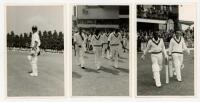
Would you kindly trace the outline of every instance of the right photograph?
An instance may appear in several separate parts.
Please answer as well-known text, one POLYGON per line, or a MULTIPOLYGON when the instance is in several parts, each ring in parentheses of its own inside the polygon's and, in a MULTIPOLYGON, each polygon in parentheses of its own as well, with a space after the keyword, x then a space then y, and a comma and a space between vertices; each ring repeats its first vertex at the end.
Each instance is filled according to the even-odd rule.
POLYGON ((195 35, 196 29, 195 25, 196 15, 196 4, 171 5, 142 5, 138 4, 137 7, 137 91, 137 96, 195 96, 195 65, 194 67, 195 59, 195 39, 196 33, 195 35))

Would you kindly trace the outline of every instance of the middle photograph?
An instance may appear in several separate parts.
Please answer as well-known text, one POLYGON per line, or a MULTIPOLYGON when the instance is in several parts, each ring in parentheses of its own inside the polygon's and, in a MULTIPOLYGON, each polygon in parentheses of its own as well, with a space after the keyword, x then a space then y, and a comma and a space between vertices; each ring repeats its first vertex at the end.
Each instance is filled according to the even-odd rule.
POLYGON ((129 96, 129 5, 73 5, 72 20, 72 64, 72 96, 129 96))

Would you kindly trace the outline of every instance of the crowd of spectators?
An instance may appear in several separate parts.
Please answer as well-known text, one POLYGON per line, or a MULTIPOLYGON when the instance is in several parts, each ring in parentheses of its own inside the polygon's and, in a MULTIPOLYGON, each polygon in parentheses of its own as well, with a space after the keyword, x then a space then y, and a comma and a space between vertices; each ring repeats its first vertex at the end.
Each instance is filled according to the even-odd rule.
POLYGON ((137 8, 137 17, 140 18, 156 19, 163 19, 164 20, 169 19, 169 16, 172 15, 171 10, 166 8, 168 7, 164 5, 163 6, 162 4, 162 9, 160 9, 161 6, 159 5, 152 5, 151 7, 147 8, 144 7, 144 5, 138 5, 137 8), (160 7, 155 7, 158 6, 160 7))
MULTIPOLYGON (((148 30, 150 31, 146 31, 138 30, 137 35, 137 51, 139 52, 144 50, 147 44, 148 40, 152 38, 153 32, 154 31, 148 30)), ((194 28, 190 29, 192 28, 189 28, 187 29, 183 31, 182 30, 182 35, 186 43, 186 44, 189 48, 193 48, 194 46, 194 28)), ((173 31, 168 31, 170 32, 164 31, 158 31, 159 37, 163 39, 165 43, 166 48, 168 48, 168 45, 171 39, 174 35, 175 32, 173 31)))

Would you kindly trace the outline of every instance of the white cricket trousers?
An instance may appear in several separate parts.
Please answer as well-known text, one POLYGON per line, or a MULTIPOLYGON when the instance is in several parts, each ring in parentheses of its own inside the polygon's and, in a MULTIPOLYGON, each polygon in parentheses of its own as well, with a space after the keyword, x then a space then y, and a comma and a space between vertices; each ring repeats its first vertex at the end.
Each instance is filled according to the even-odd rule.
POLYGON ((119 49, 119 45, 115 46, 110 45, 112 46, 110 46, 112 57, 114 60, 114 67, 117 68, 118 68, 118 61, 119 57, 118 59, 119 49))
POLYGON ((123 44, 126 49, 127 46, 127 41, 128 43, 127 39, 123 39, 123 44))
POLYGON ((37 61, 38 59, 37 55, 35 56, 31 56, 31 60, 29 61, 31 61, 32 71, 33 74, 38 75, 37 61))
POLYGON ((142 42, 141 45, 141 49, 144 53, 145 48, 146 50, 147 43, 146 42, 142 42))
POLYGON ((182 81, 181 72, 181 67, 183 63, 183 54, 179 53, 172 53, 172 57, 174 66, 175 67, 176 77, 178 81, 182 81))
POLYGON ((152 66, 153 77, 155 81, 156 86, 161 86, 160 76, 160 72, 162 69, 163 60, 163 56, 162 53, 158 53, 156 54, 151 54, 152 66))
POLYGON ((102 50, 102 57, 105 57, 105 55, 108 59, 110 56, 110 54, 108 49, 106 48, 108 48, 108 44, 107 43, 103 43, 102 50))
POLYGON ((84 61, 84 48, 85 47, 81 46, 82 47, 76 46, 76 63, 79 65, 81 65, 81 67, 84 67, 85 62, 84 61))
POLYGON ((94 47, 95 60, 95 64, 98 70, 100 68, 101 64, 101 58, 102 50, 102 46, 97 46, 99 47, 94 46, 93 49, 94 47))

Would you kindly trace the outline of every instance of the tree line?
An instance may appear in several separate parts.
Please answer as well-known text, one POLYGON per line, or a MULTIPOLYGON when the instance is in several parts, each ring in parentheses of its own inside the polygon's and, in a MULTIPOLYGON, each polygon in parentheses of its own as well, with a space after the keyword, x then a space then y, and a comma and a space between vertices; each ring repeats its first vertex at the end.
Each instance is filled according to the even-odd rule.
MULTIPOLYGON (((61 32, 57 32, 55 29, 52 33, 52 31, 38 31, 38 32, 41 42, 40 48, 44 50, 44 51, 48 49, 52 50, 56 50, 59 51, 64 50, 64 34, 61 32)), ((7 47, 12 48, 30 48, 32 32, 27 33, 15 34, 14 31, 9 32, 11 33, 7 33, 7 47)))

